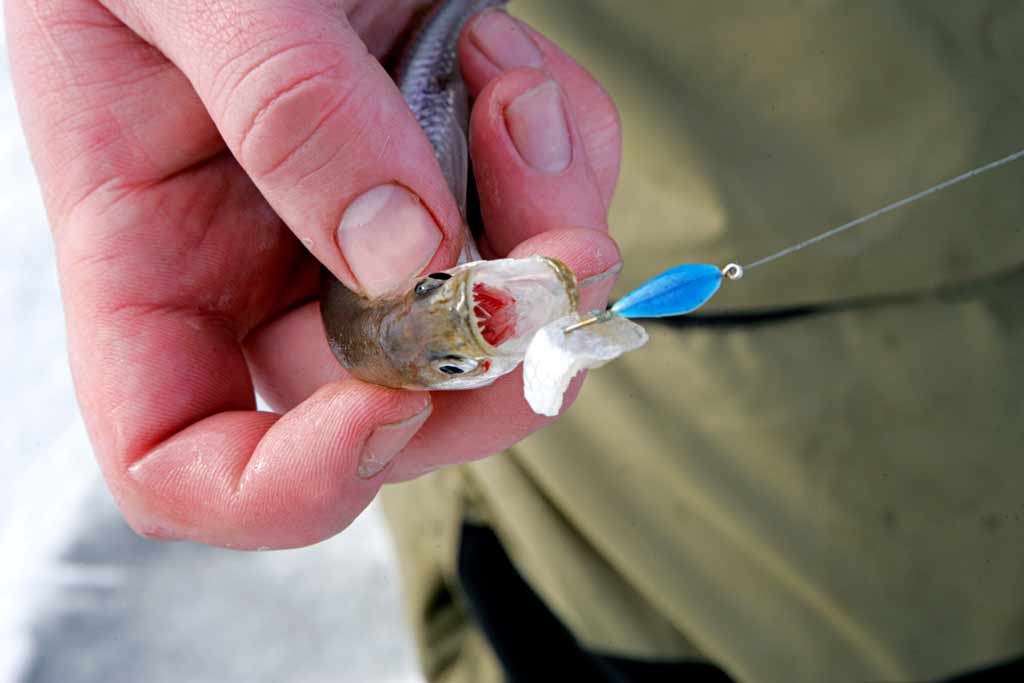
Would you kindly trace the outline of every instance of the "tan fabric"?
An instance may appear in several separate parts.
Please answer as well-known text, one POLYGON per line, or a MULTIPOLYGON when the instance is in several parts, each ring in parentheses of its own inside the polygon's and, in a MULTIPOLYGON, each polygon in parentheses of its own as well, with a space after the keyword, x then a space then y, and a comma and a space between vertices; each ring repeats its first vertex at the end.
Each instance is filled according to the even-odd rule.
POLYGON ((1023 311, 1024 275, 1011 282, 960 296, 895 304, 747 329, 670 331, 653 325, 651 348, 591 374, 582 397, 562 423, 526 441, 513 455, 472 466, 493 507, 499 531, 520 569, 588 647, 643 656, 687 657, 692 648, 666 640, 662 619, 742 681, 929 680, 991 660, 1024 653, 1024 502, 1019 489, 1024 477, 1023 311))
POLYGON ((500 667, 481 632, 474 628, 454 578, 458 533, 462 520, 471 514, 472 502, 469 498, 464 469, 451 468, 387 490, 380 496, 401 558, 400 566, 405 601, 425 676, 434 683, 484 683, 502 681, 500 667))
MULTIPOLYGON (((390 488, 385 497, 397 528, 443 507, 446 540, 410 564, 409 576, 450 576, 460 500, 472 498, 482 506, 520 571, 587 647, 628 657, 708 658, 744 682, 930 680, 1024 653, 1024 290, 1024 164, 983 177, 859 231, 759 270, 718 294, 718 311, 865 300, 858 306, 761 325, 680 329, 651 323, 649 346, 591 373, 581 398, 566 417, 505 455, 463 468, 453 488, 470 493, 429 493, 430 481, 390 488)), ((543 2, 519 2, 518 10, 595 71, 620 105, 624 120, 626 161, 612 222, 627 259, 623 290, 679 262, 750 261, 958 172, 1023 147, 1024 6, 1019 3, 810 0, 786 2, 543 2)))
MULTIPOLYGON (((625 133, 623 177, 612 213, 613 232, 627 257, 622 285, 633 288, 654 273, 682 262, 747 263, 975 166, 1024 148, 1024 77, 1024 3, 981 0, 912 2, 885 0, 675 0, 627 2, 620 0, 522 1, 512 5, 521 16, 538 26, 599 77, 621 109, 625 133)), ((758 271, 756 284, 724 290, 710 308, 737 309, 839 299, 914 290, 1000 272, 1024 261, 1024 231, 1018 229, 1024 210, 1024 166, 1016 166, 972 182, 829 243, 758 271)))

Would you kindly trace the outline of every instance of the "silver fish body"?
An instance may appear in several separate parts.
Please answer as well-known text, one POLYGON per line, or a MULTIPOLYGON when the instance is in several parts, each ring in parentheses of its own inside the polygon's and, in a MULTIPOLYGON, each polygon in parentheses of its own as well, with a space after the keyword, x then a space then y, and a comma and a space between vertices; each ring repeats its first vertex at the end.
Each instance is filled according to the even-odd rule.
MULTIPOLYGON (((407 389, 467 389, 488 385, 520 364, 533 334, 544 325, 578 310, 578 287, 572 271, 558 260, 542 257, 482 261, 467 225, 464 246, 457 267, 425 277, 410 291, 397 298, 370 301, 353 292, 325 270, 322 283, 321 310, 329 345, 337 359, 354 377, 379 385, 407 389)), ((467 144, 470 103, 455 54, 459 35, 466 21, 480 11, 505 4, 503 0, 450 0, 439 3, 420 23, 395 71, 396 83, 434 149, 438 162, 465 220, 469 162, 467 144)))
MULTIPOLYGON (((467 143, 470 109, 469 97, 457 59, 457 44, 462 28, 469 19, 486 9, 505 6, 505 0, 448 0, 437 4, 423 20, 412 36, 395 70, 396 83, 420 126, 433 147, 440 166, 464 218, 466 214, 466 196, 469 171, 467 143)), ((471 236, 467 234, 464 260, 480 260, 471 236)))

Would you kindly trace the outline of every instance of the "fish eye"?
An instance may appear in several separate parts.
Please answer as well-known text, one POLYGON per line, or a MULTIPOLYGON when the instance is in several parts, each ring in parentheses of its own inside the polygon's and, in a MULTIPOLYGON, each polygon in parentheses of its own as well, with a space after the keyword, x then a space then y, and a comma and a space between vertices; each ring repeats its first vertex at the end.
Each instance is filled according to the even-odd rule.
POLYGON ((424 296, 432 292, 442 286, 443 282, 451 278, 451 275, 441 272, 437 272, 429 275, 415 286, 415 293, 419 296, 424 296))
POLYGON ((452 376, 460 375, 474 370, 479 366, 475 360, 461 356, 451 355, 438 359, 435 363, 436 370, 445 375, 452 376))

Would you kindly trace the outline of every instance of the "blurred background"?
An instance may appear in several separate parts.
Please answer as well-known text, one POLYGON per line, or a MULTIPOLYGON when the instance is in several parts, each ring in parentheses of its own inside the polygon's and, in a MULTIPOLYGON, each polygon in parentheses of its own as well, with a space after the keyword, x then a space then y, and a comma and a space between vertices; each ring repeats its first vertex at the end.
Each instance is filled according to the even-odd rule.
POLYGON ((412 643, 403 622, 393 549, 378 510, 371 506, 346 533, 308 549, 262 553, 240 553, 187 544, 170 544, 140 539, 124 524, 101 480, 74 399, 67 361, 61 304, 46 218, 18 120, 7 62, 7 45, 0 46, 0 216, 5 233, 0 259, 0 360, 4 390, 0 394, 0 681, 55 682, 186 681, 369 681, 392 683, 419 681, 412 643))

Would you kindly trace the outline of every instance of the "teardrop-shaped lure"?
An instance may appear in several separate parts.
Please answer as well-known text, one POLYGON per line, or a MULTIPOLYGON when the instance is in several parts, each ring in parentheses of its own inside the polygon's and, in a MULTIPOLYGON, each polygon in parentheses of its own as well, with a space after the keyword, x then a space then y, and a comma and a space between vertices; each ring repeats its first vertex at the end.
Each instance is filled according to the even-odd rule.
POLYGON ((656 276, 622 298, 611 307, 611 311, 627 318, 649 318, 682 315, 693 311, 704 305, 718 290, 722 282, 723 272, 718 266, 703 264, 684 264, 668 270, 656 276))

